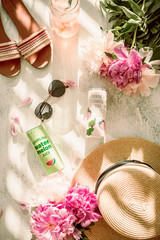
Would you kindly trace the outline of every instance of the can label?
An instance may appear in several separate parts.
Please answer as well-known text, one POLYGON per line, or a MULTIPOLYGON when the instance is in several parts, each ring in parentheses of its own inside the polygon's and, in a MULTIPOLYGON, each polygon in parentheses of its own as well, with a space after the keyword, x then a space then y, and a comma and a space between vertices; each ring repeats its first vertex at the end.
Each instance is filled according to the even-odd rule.
POLYGON ((106 107, 107 97, 107 93, 105 90, 101 89, 93 89, 88 91, 88 104, 86 130, 86 135, 89 137, 103 137, 105 136, 105 132, 106 114, 106 107))
POLYGON ((48 175, 58 171, 64 168, 64 165, 61 158, 56 149, 47 132, 43 125, 40 125, 36 127, 28 131, 27 130, 27 135, 31 142, 45 170, 48 175))

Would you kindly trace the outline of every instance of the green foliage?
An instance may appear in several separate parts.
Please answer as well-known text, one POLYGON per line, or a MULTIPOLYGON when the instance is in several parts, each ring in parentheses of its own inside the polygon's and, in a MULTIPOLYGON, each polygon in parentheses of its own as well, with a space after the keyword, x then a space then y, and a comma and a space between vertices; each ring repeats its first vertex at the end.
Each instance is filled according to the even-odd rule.
POLYGON ((68 0, 69 5, 71 5, 72 1, 73 0, 68 0))
MULTIPOLYGON (((160 59, 160 0, 100 0, 100 9, 110 15, 109 22, 113 23, 111 31, 114 32, 115 40, 120 41, 118 40, 123 40, 125 44, 128 48, 134 48, 137 50, 144 47, 148 47, 153 50, 153 60, 160 59)), ((106 31, 110 30, 108 28, 106 31)))
POLYGON ((94 130, 94 128, 91 128, 87 129, 87 135, 90 136, 94 130))
POLYGON ((96 119, 92 120, 88 123, 89 128, 87 130, 87 135, 90 136, 94 130, 94 127, 96 123, 96 119))
MULTIPOLYGON (((81 234, 80 239, 83 240, 89 240, 87 236, 85 235, 84 231, 89 230, 89 227, 94 225, 94 222, 90 222, 92 223, 87 227, 82 227, 81 224, 76 224, 76 228, 80 231, 81 231, 81 234)), ((75 240, 75 239, 74 238, 74 240, 75 240)))
POLYGON ((95 120, 91 120, 89 123, 89 126, 93 128, 94 125, 95 127, 96 119, 93 119, 95 120))
POLYGON ((105 52, 106 56, 107 56, 115 60, 116 58, 117 60, 117 56, 114 54, 110 54, 112 53, 105 52))

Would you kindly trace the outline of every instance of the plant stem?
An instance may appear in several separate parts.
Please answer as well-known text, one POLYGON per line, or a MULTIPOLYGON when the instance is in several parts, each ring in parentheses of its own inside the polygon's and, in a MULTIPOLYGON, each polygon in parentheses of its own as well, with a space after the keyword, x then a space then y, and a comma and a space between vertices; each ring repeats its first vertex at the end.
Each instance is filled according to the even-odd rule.
POLYGON ((160 15, 156 15, 155 17, 147 21, 147 25, 154 21, 155 20, 160 17, 160 15))
POLYGON ((158 45, 159 39, 159 35, 158 33, 154 40, 155 41, 155 45, 158 45))
POLYGON ((137 26, 134 32, 133 40, 132 44, 131 49, 135 47, 134 46, 136 45, 136 38, 138 27, 139 26, 137 26))
POLYGON ((142 8, 142 12, 143 10, 144 12, 145 0, 143 0, 142 8))

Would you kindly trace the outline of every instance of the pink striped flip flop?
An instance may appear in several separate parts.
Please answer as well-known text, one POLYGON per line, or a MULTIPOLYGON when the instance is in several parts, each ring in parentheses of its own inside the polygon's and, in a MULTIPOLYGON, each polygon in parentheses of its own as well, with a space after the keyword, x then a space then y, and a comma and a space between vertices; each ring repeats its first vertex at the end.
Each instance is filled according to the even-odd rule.
POLYGON ((31 15, 23 3, 22 0, 1 0, 1 2, 4 8, 16 26, 19 33, 20 38, 20 42, 18 44, 17 42, 18 49, 21 55, 22 56, 28 60, 30 64, 36 68, 42 68, 46 66, 49 62, 51 57, 51 39, 46 29, 45 28, 41 28, 35 20, 31 15))
POLYGON ((6 34, 0 17, 0 74, 5 75, 3 76, 9 77, 13 76, 19 73, 20 69, 20 54, 17 46, 15 41, 11 41, 6 34))

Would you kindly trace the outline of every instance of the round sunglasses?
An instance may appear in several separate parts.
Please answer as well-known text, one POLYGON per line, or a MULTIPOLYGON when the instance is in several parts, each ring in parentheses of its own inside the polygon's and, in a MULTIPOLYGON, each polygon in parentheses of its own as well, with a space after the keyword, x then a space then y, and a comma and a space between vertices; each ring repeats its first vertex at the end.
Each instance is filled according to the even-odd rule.
POLYGON ((69 86, 64 84, 62 81, 58 80, 54 80, 49 84, 48 91, 49 95, 46 100, 42 101, 44 102, 39 103, 35 109, 35 113, 36 117, 37 117, 43 122, 45 120, 49 119, 52 115, 53 111, 51 105, 47 102, 50 97, 59 97, 63 96, 66 90, 69 86))

